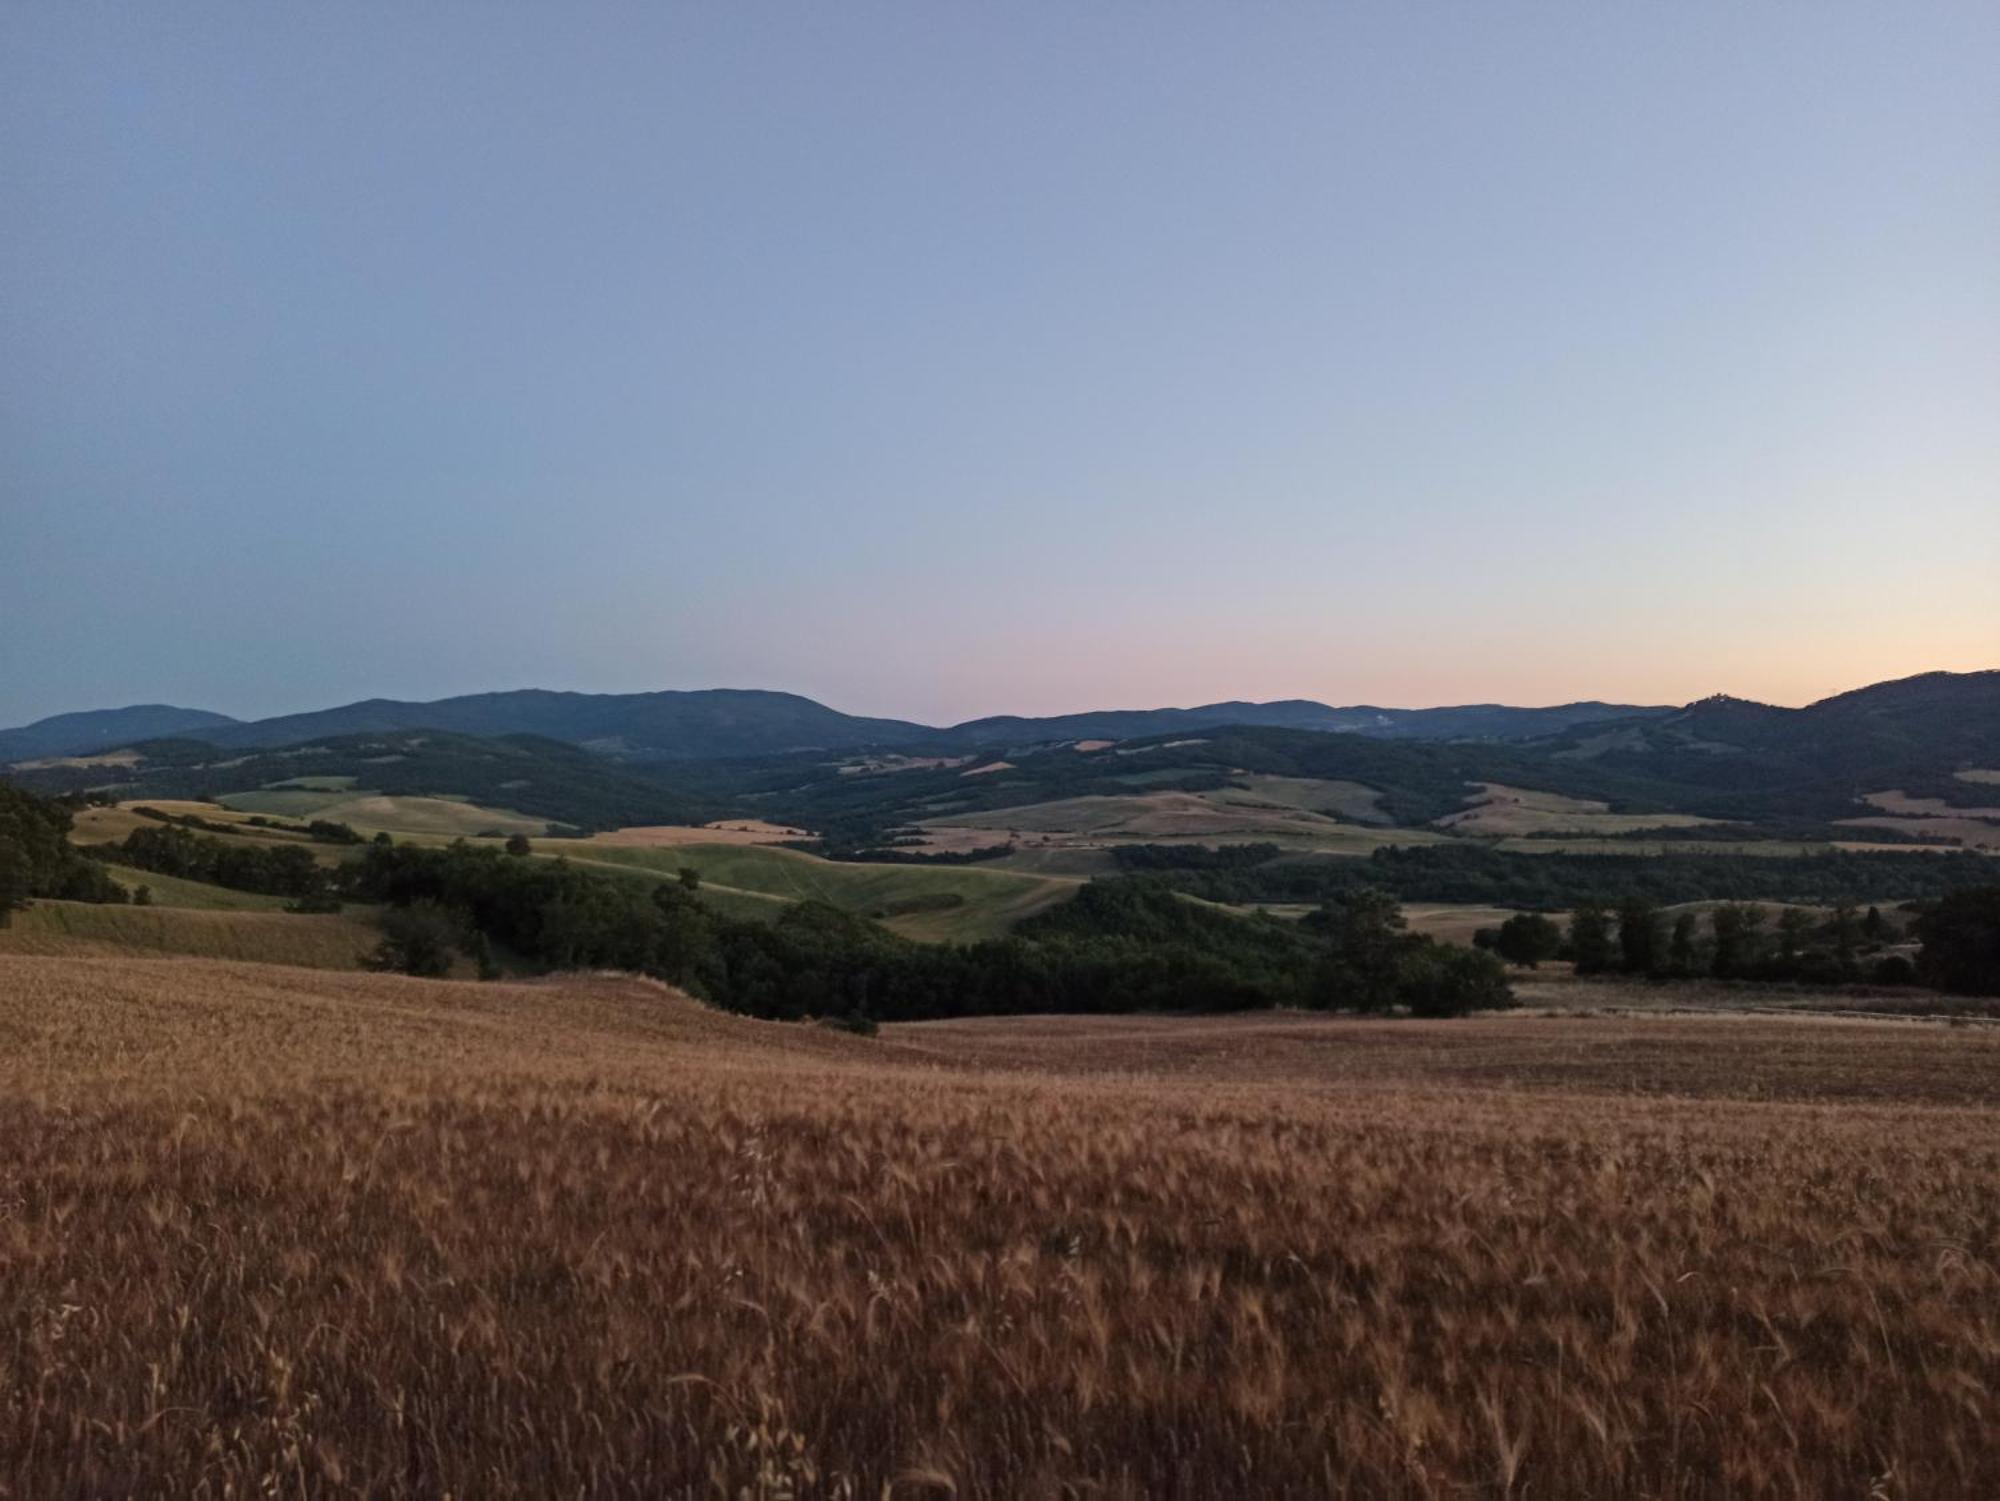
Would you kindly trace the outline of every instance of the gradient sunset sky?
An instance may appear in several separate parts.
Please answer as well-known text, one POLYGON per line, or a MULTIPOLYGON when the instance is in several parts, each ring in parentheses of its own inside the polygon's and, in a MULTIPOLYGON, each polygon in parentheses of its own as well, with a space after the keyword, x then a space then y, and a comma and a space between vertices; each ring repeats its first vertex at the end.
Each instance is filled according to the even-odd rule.
POLYGON ((158 699, 246 715, 509 687, 793 689, 851 711, 929 719, 1295 696, 1345 703, 1679 701, 1717 690, 1793 704, 1888 676, 2000 666, 2000 5, 1969 4, 1373 5, 97 4, 42 0, 0 14, 0 720, 158 699))

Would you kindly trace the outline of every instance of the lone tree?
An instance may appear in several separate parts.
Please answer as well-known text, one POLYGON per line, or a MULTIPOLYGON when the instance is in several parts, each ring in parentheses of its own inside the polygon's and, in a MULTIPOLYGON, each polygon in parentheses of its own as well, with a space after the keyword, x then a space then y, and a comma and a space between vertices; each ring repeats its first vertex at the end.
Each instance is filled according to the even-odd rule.
POLYGON ((1317 915, 1316 925, 1328 940, 1328 951, 1319 964, 1314 989, 1324 998, 1322 1004, 1371 1011, 1387 1010, 1400 999, 1400 958, 1406 926, 1396 897, 1378 887, 1364 887, 1328 898, 1317 915))
POLYGON ((1670 941, 1668 960, 1669 967, 1674 974, 1682 976, 1693 975, 1698 969, 1696 946, 1697 920, 1693 912, 1683 911, 1675 920, 1670 941))
POLYGON ((1562 947, 1562 933, 1557 924, 1547 916, 1537 913, 1518 913, 1506 920, 1499 929, 1493 945, 1495 952, 1510 964, 1533 969, 1542 961, 1555 958, 1562 947))
POLYGON ((1744 903, 1724 903, 1714 909, 1711 918, 1714 936, 1714 947, 1711 964, 1712 972, 1717 978, 1730 978, 1744 973, 1755 962, 1764 913, 1758 908, 1744 903))
POLYGON ((521 833, 515 833, 507 839, 504 846, 506 853, 512 856, 529 856, 532 852, 532 843, 526 835, 521 833))
POLYGON ((1779 948, 1778 957, 1780 963, 1788 969, 1794 967, 1799 961, 1804 944, 1814 925, 1812 914, 1804 908, 1787 906, 1780 912, 1777 924, 1779 948))
POLYGON ((13 911, 26 906, 28 902, 30 883, 30 871, 26 854, 11 840, 0 837, 0 928, 10 924, 13 911))
POLYGON ((1922 942, 1917 964, 1918 974, 1926 984, 1961 994, 2000 995, 2000 885, 1964 889, 1948 894, 1918 919, 1917 931, 1922 942))
POLYGON ((678 871, 678 877, 681 887, 690 892, 698 890, 701 883, 701 873, 697 868, 690 866, 681 866, 678 871))
POLYGON ((1857 952, 1861 938, 1861 924, 1857 907, 1852 902, 1844 901, 1836 906, 1831 925, 1835 959, 1844 975, 1851 975, 1857 968, 1857 952))
POLYGON ((1657 907, 1649 900, 1633 896, 1620 905, 1618 920, 1618 937, 1623 967, 1628 973, 1651 974, 1661 969, 1660 915, 1657 907))
POLYGON ((458 937, 458 926, 448 911, 435 903, 420 901, 405 907, 388 909, 380 919, 384 937, 370 958, 370 967, 425 978, 443 977, 450 972, 453 947, 458 937))
POLYGON ((1576 908, 1571 918, 1569 943, 1576 970, 1580 974, 1598 973, 1609 969, 1612 965, 1613 951, 1608 917, 1604 909, 1595 903, 1583 903, 1576 908))

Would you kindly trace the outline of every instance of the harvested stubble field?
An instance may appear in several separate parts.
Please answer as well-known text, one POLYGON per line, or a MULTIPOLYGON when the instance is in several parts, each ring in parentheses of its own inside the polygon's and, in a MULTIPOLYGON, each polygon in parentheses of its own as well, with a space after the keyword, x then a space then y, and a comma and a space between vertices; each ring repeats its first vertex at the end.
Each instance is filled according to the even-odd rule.
POLYGON ((1266 1016, 1211 1020, 1024 1019, 895 1027, 873 1040, 717 1016, 652 984, 613 977, 485 986, 196 961, 0 959, 0 1495, 745 1496, 1989 1497, 2000 1493, 2000 1028, 1759 1017, 1510 1017, 1425 1024, 1266 1016))

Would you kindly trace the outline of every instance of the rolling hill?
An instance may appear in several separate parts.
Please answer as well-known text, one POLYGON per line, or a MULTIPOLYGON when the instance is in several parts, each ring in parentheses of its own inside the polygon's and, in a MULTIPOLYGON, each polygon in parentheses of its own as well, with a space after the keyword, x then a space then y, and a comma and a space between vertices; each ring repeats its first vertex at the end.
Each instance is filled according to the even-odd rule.
POLYGON ((474 819, 459 832, 514 831, 521 818, 588 829, 703 821, 712 816, 704 803, 564 742, 522 735, 488 738, 432 731, 367 733, 326 737, 280 748, 237 752, 187 739, 141 743, 121 765, 55 765, 9 771, 11 779, 44 794, 103 789, 125 800, 241 798, 246 809, 275 815, 348 817, 358 824, 401 828, 404 824, 366 805, 385 799, 461 799, 502 814, 474 819))
POLYGON ((1001 716, 969 721, 942 732, 946 740, 971 745, 1088 738, 1122 739, 1195 732, 1227 726, 1246 726, 1360 735, 1374 738, 1425 740, 1528 740, 1557 733, 1576 725, 1670 714, 1672 708, 1616 705, 1591 700, 1536 709, 1490 704, 1403 710, 1370 706, 1334 707, 1306 699, 1266 702, 1230 701, 1188 708, 1096 712, 1040 718, 1001 716))
POLYGON ((1864 687, 1795 710, 1717 695, 1662 717, 1579 726, 1542 744, 1550 761, 1593 766, 1612 775, 1680 789, 1678 799, 1691 811, 1726 817, 1743 810, 1838 817, 1863 795, 1892 788, 1966 804, 1983 801, 1977 787, 1959 773, 2000 766, 2000 670, 1960 674, 1934 673, 1864 687))
POLYGON ((81 756, 123 748, 137 742, 175 736, 218 732, 239 723, 230 717, 202 710, 151 704, 52 716, 18 728, 0 730, 0 764, 50 757, 81 756))
POLYGON ((530 689, 416 702, 376 699, 325 710, 224 727, 207 739, 222 747, 271 747, 329 736, 433 730, 483 737, 531 734, 618 757, 711 757, 875 743, 902 743, 930 735, 925 727, 900 721, 849 716, 795 694, 734 689, 630 694, 589 694, 530 689))
MULTIPOLYGON (((1211 799, 1256 778, 1307 781, 1315 797, 1339 799, 1338 783, 1375 800, 1342 822, 1418 827, 1458 816, 1487 783, 1512 807, 1567 807, 1574 834, 1654 827, 1716 825, 1703 838, 1741 838, 1747 824, 1825 842, 1833 824, 1868 818, 1854 838, 1893 835, 1882 814, 1945 818, 1992 801, 1980 777, 2000 770, 2000 672, 1932 674, 1866 687, 1797 710, 1716 696, 1670 712, 1596 703, 1541 709, 1340 710, 1299 700, 1035 719, 983 719, 947 729, 845 715, 793 695, 741 692, 591 695, 526 691, 417 704, 378 700, 316 715, 207 726, 109 754, 15 764, 9 775, 43 793, 112 788, 120 798, 254 798, 275 811, 303 813, 311 791, 378 797, 459 798, 515 816, 594 829, 763 815, 826 835, 834 846, 876 842, 898 826, 1008 827, 978 815, 1068 800, 1182 794, 1211 799)), ((116 727, 158 722, 135 709, 84 726, 100 742, 116 727)))

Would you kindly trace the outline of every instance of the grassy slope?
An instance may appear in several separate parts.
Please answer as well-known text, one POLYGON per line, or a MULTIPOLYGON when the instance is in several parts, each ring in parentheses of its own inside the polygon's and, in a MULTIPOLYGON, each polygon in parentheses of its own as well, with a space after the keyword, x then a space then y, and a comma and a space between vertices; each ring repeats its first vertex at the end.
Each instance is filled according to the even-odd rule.
MULTIPOLYGON (((1048 836, 1058 843, 1090 841, 1118 843, 1171 842, 1227 843, 1268 842, 1289 850, 1363 855, 1387 844, 1411 845, 1443 843, 1448 836, 1430 830, 1381 828, 1350 822, 1300 804, 1308 796, 1306 779, 1267 779, 1280 787, 1279 794, 1230 788, 1208 793, 1160 792, 1113 796, 1090 795, 998 810, 945 814, 924 822, 935 827, 992 829, 992 842, 1005 842, 1014 835, 1048 836)), ((1324 783, 1325 807, 1358 806, 1352 793, 1343 793, 1338 784, 1324 783)))
POLYGON ((381 939, 367 909, 351 908, 338 915, 295 915, 280 911, 206 910, 185 907, 105 905, 43 900, 14 915, 10 926, 0 929, 0 953, 64 957, 178 955, 332 969, 356 969, 381 939))
POLYGON ((156 906, 217 911, 281 911, 287 904, 288 898, 241 891, 197 881, 189 880, 116 864, 107 864, 105 868, 119 884, 131 892, 144 885, 156 906))
POLYGON ((1586 836, 1609 836, 1654 829, 1668 830, 1714 823, 1712 819, 1673 813, 1615 814, 1602 802, 1487 783, 1467 797, 1465 809, 1436 819, 1436 826, 1463 834, 1491 837, 1514 837, 1544 833, 1586 836))
POLYGON ((656 849, 619 847, 564 840, 535 841, 538 854, 562 854, 580 865, 671 878, 685 865, 702 872, 702 895, 719 906, 729 897, 754 902, 817 900, 865 916, 888 911, 885 925, 906 936, 921 939, 966 941, 993 936, 1074 892, 1074 879, 963 866, 943 867, 841 863, 782 848, 750 846, 692 845, 656 849), (952 895, 964 897, 962 906, 896 915, 898 906, 952 895))
POLYGON ((473 837, 488 832, 541 834, 547 830, 549 821, 502 808, 485 806, 454 798, 401 796, 277 787, 253 792, 224 794, 221 802, 233 809, 295 819, 319 819, 346 823, 361 831, 473 837))

